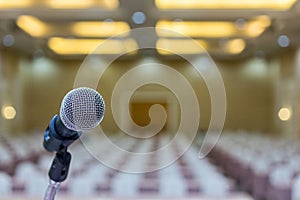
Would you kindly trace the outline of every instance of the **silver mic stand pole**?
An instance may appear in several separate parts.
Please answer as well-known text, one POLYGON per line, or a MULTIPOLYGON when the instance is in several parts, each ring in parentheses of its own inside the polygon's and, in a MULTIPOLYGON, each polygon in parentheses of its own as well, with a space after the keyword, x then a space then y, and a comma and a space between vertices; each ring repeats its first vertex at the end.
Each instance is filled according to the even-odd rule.
POLYGON ((44 200, 54 200, 55 198, 56 193, 59 188, 60 184, 60 182, 56 182, 50 179, 49 182, 49 184, 46 191, 44 198, 44 200))

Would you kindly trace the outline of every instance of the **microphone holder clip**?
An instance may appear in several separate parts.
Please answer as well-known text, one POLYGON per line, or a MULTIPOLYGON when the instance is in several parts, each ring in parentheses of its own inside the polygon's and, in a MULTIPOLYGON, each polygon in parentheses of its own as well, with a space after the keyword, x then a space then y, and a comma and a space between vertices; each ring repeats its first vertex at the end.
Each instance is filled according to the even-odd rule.
POLYGON ((57 152, 54 158, 48 174, 51 180, 55 181, 56 182, 62 182, 67 178, 69 170, 69 168, 71 160, 71 154, 65 148, 65 151, 61 151, 57 152))
POLYGON ((71 158, 71 154, 67 151, 67 147, 61 151, 59 151, 56 153, 49 171, 48 173, 50 180, 49 185, 46 191, 44 198, 44 200, 54 200, 55 196, 61 182, 62 182, 67 178, 70 164, 71 158))

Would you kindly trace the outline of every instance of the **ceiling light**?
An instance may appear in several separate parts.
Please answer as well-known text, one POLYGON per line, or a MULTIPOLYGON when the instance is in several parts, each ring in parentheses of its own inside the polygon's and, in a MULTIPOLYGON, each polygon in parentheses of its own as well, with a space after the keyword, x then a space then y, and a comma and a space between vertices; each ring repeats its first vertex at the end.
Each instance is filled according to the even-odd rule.
POLYGON ((212 43, 203 40, 181 39, 173 39, 161 38, 159 39, 158 39, 156 44, 156 48, 159 54, 165 55, 188 54, 201 54, 206 52, 213 53, 239 54, 240 53, 244 50, 246 46, 246 42, 242 39, 231 39, 223 42, 221 47, 212 43))
POLYGON ((31 6, 33 4, 33 0, 0 0, 0 9, 5 9, 18 8, 22 8, 31 6))
POLYGON ((288 107, 284 107, 280 109, 278 113, 278 116, 280 120, 284 121, 288 121, 291 117, 292 113, 291 109, 287 108, 288 107))
POLYGON ((17 20, 17 25, 23 30, 29 34, 34 37, 48 37, 54 34, 59 35, 64 35, 68 34, 68 35, 72 34, 81 37, 103 37, 120 36, 125 37, 123 36, 128 36, 130 29, 129 25, 125 22, 103 21, 105 22, 86 21, 88 22, 77 22, 70 24, 65 25, 64 27, 57 25, 44 22, 33 16, 25 15, 21 15, 17 20))
POLYGON ((4 46, 9 47, 13 46, 15 42, 15 39, 13 35, 9 34, 5 35, 2 39, 2 42, 4 46))
POLYGON ((250 37, 256 37, 263 33, 265 30, 265 29, 271 25, 271 19, 266 15, 256 16, 253 20, 247 22, 245 30, 245 34, 250 37))
POLYGON ((242 39, 233 39, 228 41, 227 41, 223 47, 224 51, 231 54, 238 54, 242 52, 245 48, 246 46, 246 42, 242 39))
POLYGON ((234 25, 230 22, 202 22, 180 21, 159 21, 156 26, 156 30, 158 35, 162 37, 179 37, 185 35, 183 36, 198 37, 225 37, 234 34, 236 29, 234 25))
POLYGON ((64 38, 54 37, 49 39, 48 44, 49 48, 58 54, 69 54, 67 55, 78 54, 124 54, 128 53, 129 54, 137 50, 138 46, 135 40, 131 39, 119 40, 106 39, 108 40, 100 39, 70 39, 64 38))
POLYGON ((146 20, 146 15, 142 12, 135 12, 134 14, 133 12, 132 19, 134 23, 139 25, 144 23, 146 20))
POLYGON ((179 39, 162 39, 162 38, 157 40, 156 46, 157 52, 164 55, 173 54, 199 54, 204 53, 208 46, 206 42, 202 40, 179 39))
POLYGON ((297 0, 276 0, 278 1, 270 0, 242 0, 244 1, 236 0, 211 0, 207 1, 203 0, 183 0, 179 1, 169 0, 155 0, 155 5, 160 9, 266 9, 285 10, 290 8, 297 0))
POLYGON ((237 29, 242 30, 244 30, 247 23, 245 19, 242 18, 238 18, 235 22, 235 24, 237 28, 237 29))
POLYGON ((14 119, 16 115, 16 111, 14 107, 12 106, 3 106, 2 109, 2 116, 6 119, 14 119))
POLYGON ((226 37, 256 37, 263 33, 266 28, 270 26, 271 22, 270 18, 267 16, 260 16, 256 18, 245 23, 245 28, 241 29, 236 26, 236 23, 232 22, 222 21, 204 21, 206 22, 200 21, 168 21, 160 20, 156 25, 156 31, 159 37, 185 37, 183 36, 195 37, 219 38, 226 37))
POLYGON ((119 0, 100 0, 102 1, 98 1, 98 5, 100 5, 100 7, 104 7, 108 9, 114 9, 118 8, 119 4, 119 0))
POLYGON ((32 36, 37 37, 38 37, 42 36, 46 34, 48 29, 47 28, 46 24, 38 19, 38 18, 28 15, 23 15, 19 17, 18 17, 17 21, 17 25, 23 30, 32 36))
POLYGON ((75 0, 69 1, 71 0, 48 0, 44 3, 46 3, 46 5, 52 8, 63 9, 81 9, 85 8, 98 7, 110 9, 114 9, 118 7, 119 5, 119 4, 118 0, 75 0))
POLYGON ((105 21, 103 22, 77 22, 71 25, 71 29, 74 34, 78 36, 91 37, 102 37, 121 36, 127 36, 130 29, 129 25, 125 22, 119 22, 121 21, 116 22, 112 21, 105 21))
POLYGON ((277 41, 280 47, 288 47, 290 43, 290 41, 288 37, 289 36, 283 35, 281 35, 279 36, 277 41))
POLYGON ((45 2, 49 7, 56 8, 87 8, 92 6, 93 4, 93 0, 72 0, 74 1, 66 0, 49 0, 45 2))

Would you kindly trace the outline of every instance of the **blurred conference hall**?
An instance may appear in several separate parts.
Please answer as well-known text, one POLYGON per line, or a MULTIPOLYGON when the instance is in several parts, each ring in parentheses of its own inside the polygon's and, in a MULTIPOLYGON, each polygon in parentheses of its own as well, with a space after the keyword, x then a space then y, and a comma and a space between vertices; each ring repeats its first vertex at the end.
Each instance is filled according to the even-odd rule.
POLYGON ((150 200, 296 200, 300 200, 300 23, 300 0, 93 0, 0 0, 0 200, 82 200, 150 200))

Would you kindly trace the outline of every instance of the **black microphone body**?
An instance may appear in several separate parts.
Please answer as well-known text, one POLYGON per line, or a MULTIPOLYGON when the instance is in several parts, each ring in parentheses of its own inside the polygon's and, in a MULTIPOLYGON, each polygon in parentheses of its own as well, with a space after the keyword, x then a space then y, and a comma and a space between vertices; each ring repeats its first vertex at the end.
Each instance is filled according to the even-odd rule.
POLYGON ((72 130, 67 128, 62 122, 59 116, 55 115, 50 122, 49 125, 45 131, 44 136, 43 146, 47 151, 52 152, 56 151, 57 152, 62 150, 67 147, 80 137, 81 133, 82 132, 72 130))

